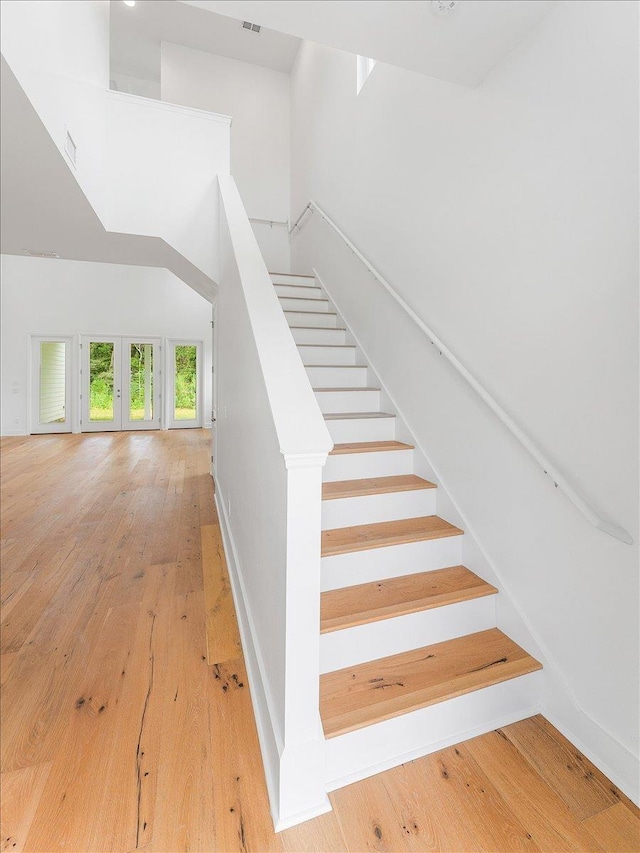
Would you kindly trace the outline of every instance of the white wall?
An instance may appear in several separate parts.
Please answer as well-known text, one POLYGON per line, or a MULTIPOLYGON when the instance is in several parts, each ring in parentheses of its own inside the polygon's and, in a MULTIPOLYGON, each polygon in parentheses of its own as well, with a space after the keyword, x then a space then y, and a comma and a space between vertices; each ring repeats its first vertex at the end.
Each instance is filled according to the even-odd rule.
POLYGON ((205 423, 210 424, 211 392, 209 378, 211 374, 211 304, 165 269, 74 261, 42 259, 3 255, 1 259, 2 288, 1 299, 2 363, 1 401, 2 405, 2 434, 25 434, 28 430, 28 335, 114 334, 184 338, 204 341, 204 407, 205 423))
MULTIPOLYGON (((289 215, 290 161, 290 76, 280 72, 163 41, 161 59, 161 84, 162 100, 232 116, 231 141, 231 168, 249 217, 286 221, 289 215)), ((289 271, 289 247, 286 227, 280 226, 256 225, 254 229, 269 270, 284 272, 289 271)))
POLYGON ((108 201, 106 227, 113 231, 159 236, 215 281, 218 276, 217 238, 218 230, 218 200, 216 176, 229 172, 229 118, 213 113, 171 106, 149 99, 110 91, 107 96, 108 201))
POLYGON ((1 51, 46 127, 59 150, 64 154, 67 129, 77 146, 77 162, 73 173, 99 217, 104 208, 105 109, 104 92, 109 85, 109 0, 8 0, 1 3, 1 51))
MULTIPOLYGON (((502 62, 477 89, 468 89, 378 63, 356 97, 356 57, 310 43, 302 44, 292 76, 292 217, 313 197, 392 284, 591 501, 638 539, 638 164, 637 3, 588 1, 560 3, 531 35, 502 62)), ((637 797, 638 705, 638 548, 625 546, 590 527, 514 443, 480 401, 447 370, 370 277, 359 275, 316 216, 293 242, 292 265, 297 269, 319 268, 419 442, 423 446, 549 662, 551 677, 545 710, 637 797)))
POLYGON ((160 85, 159 81, 149 80, 119 73, 112 70, 110 74, 110 88, 115 91, 136 95, 147 98, 151 98, 160 100, 160 85))

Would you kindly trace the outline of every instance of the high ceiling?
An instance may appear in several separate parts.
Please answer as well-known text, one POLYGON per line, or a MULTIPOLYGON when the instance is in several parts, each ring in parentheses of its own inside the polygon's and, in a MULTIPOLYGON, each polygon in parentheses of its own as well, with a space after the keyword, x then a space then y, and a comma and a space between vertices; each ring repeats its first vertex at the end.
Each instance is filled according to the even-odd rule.
POLYGON ((475 86, 532 30, 555 4, 555 0, 460 0, 449 14, 438 14, 431 0, 183 0, 179 5, 196 7, 201 11, 252 21, 283 33, 309 40, 451 82, 475 86))
POLYGON ((251 63, 285 73, 290 73, 300 42, 299 38, 265 28, 258 33, 243 28, 240 20, 170 0, 139 0, 134 7, 128 7, 118 0, 110 0, 111 24, 111 70, 125 75, 160 82, 160 42, 167 41, 251 63))

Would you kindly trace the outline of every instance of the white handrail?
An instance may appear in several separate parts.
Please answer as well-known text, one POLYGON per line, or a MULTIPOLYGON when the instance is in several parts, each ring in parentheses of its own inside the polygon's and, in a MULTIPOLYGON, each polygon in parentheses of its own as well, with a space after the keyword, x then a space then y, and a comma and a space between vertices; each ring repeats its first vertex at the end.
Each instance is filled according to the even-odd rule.
POLYGON ((633 538, 625 529, 601 516, 554 467, 528 435, 522 430, 458 359, 432 331, 367 259, 361 253, 318 204, 311 199, 296 220, 289 232, 290 236, 296 228, 301 228, 300 222, 308 212, 317 212, 419 327, 425 333, 429 340, 452 365, 525 448, 552 481, 555 487, 561 490, 593 526, 628 545, 633 544, 633 538))

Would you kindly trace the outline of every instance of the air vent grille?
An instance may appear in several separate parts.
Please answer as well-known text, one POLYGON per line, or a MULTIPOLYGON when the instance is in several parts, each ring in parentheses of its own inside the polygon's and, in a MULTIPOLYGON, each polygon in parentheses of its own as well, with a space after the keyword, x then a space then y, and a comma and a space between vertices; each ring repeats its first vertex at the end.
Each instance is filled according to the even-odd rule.
POLYGON ((242 28, 249 30, 256 33, 260 33, 261 29, 260 25, 246 21, 242 22, 242 28))

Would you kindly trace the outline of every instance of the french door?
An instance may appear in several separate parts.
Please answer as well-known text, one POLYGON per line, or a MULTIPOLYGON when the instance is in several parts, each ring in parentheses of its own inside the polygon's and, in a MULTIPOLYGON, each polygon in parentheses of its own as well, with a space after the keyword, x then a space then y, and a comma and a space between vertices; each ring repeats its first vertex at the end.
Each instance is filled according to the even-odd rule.
POLYGON ((82 340, 81 395, 81 432, 160 429, 161 421, 161 342, 160 338, 104 336, 84 336, 82 340))

